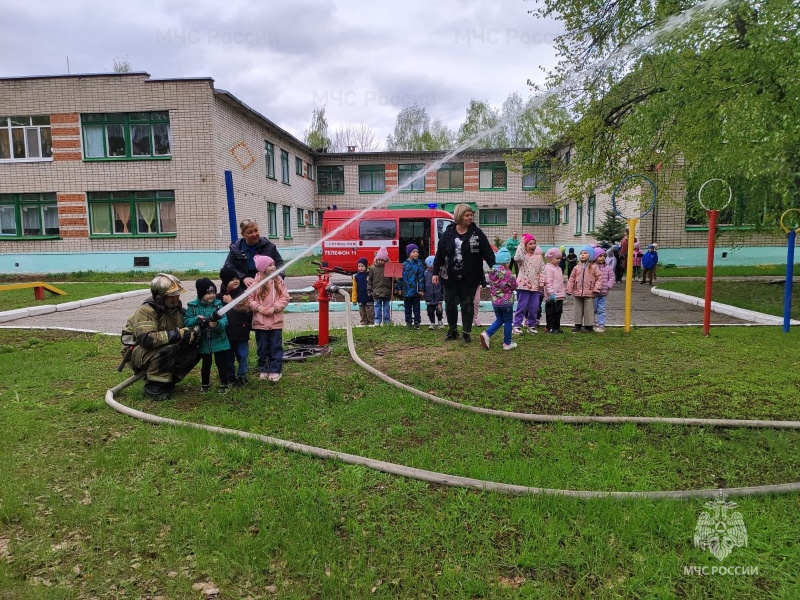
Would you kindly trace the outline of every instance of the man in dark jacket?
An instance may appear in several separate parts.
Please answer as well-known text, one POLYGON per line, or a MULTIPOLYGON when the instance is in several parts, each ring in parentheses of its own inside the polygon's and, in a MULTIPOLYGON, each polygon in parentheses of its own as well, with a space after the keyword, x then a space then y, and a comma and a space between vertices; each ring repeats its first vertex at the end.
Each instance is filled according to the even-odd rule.
MULTIPOLYGON (((249 288, 257 272, 254 261, 256 255, 268 256, 274 260, 276 268, 279 272, 284 263, 276 245, 260 235, 259 227, 254 219, 243 219, 240 224, 241 238, 230 245, 228 256, 225 261, 224 266, 235 270, 242 283, 249 288)), ((285 273, 281 272, 281 277, 285 277, 285 273)))
POLYGON ((461 307, 463 329, 462 338, 467 344, 471 341, 470 336, 474 313, 474 296, 483 279, 483 264, 484 260, 491 268, 494 264, 495 256, 490 243, 484 232, 473 223, 474 212, 468 204, 458 204, 454 210, 454 224, 449 226, 440 239, 434 261, 432 283, 435 285, 441 282, 444 289, 445 310, 449 329, 446 340, 458 339, 457 323, 458 319, 458 307, 461 307))

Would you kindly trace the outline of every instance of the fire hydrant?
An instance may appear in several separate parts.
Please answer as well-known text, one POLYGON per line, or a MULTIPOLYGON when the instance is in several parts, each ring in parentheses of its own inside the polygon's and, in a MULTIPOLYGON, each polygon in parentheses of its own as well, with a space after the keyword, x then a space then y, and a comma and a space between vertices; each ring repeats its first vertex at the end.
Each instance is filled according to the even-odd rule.
POLYGON ((311 286, 317 291, 317 298, 319 306, 319 319, 318 346, 327 346, 329 343, 329 307, 330 297, 328 294, 328 287, 330 283, 330 274, 318 274, 318 281, 311 286))

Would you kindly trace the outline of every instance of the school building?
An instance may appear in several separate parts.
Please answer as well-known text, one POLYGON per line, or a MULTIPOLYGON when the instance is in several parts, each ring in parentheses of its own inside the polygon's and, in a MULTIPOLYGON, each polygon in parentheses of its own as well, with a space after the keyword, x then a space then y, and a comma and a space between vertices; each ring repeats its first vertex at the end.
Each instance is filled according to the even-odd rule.
MULTIPOLYGON (((512 149, 469 150, 450 157, 447 152, 366 152, 326 153, 311 148, 227 91, 215 88, 211 78, 151 79, 147 72, 0 78, 0 274, 93 271, 219 269, 241 218, 254 218, 287 259, 319 243, 323 211, 336 208, 436 206, 450 211, 456 203, 468 202, 477 210, 477 220, 491 241, 507 239, 513 230, 533 233, 542 245, 580 246, 595 241, 593 234, 611 203, 608 194, 594 194, 582 202, 560 206, 558 181, 553 183, 548 163, 517 170, 505 162, 512 149)), ((707 233, 700 224, 687 223, 679 177, 663 177, 655 210, 640 223, 636 236, 643 242, 657 241, 662 262, 704 264, 707 233)), ((784 237, 761 234, 749 236, 746 245, 729 246, 724 233, 717 242, 718 254, 726 253, 729 264, 783 262, 786 254, 784 237)), ((553 160, 569 161, 569 148, 554 151, 553 160)))

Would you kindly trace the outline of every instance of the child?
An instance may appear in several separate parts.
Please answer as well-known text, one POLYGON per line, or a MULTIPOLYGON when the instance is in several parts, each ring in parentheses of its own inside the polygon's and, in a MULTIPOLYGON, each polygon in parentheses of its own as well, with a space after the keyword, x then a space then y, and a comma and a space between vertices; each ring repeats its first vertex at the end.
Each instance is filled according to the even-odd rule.
POLYGON ((228 369, 230 349, 230 345, 225 332, 228 321, 225 315, 215 322, 209 319, 222 306, 222 302, 216 298, 217 290, 215 285, 209 278, 201 278, 195 283, 198 297, 188 303, 184 319, 184 325, 191 328, 197 325, 201 327, 198 350, 202 360, 201 371, 201 393, 208 393, 209 389, 212 355, 218 370, 220 381, 219 394, 226 394, 228 390, 229 373, 228 369))
POLYGON ((376 254, 373 266, 370 268, 368 278, 367 293, 373 297, 374 301, 374 326, 387 325, 391 324, 391 300, 392 288, 391 279, 385 276, 384 267, 389 258, 387 248, 382 246, 376 254))
MULTIPOLYGON (((248 368, 249 346, 252 319, 252 315, 247 302, 242 301, 226 314, 228 321, 226 332, 231 348, 229 355, 228 366, 229 379, 235 387, 245 385, 248 368), (235 364, 238 360, 238 371, 235 364)), ((243 293, 245 289, 240 280, 236 271, 229 267, 223 267, 220 271, 221 289, 217 297, 225 306, 243 293)))
POLYGON ((358 259, 357 269, 359 271, 353 275, 353 291, 354 301, 358 303, 360 316, 360 326, 366 326, 371 325, 374 320, 374 304, 372 296, 368 292, 368 263, 367 259, 362 257, 358 259))
POLYGON ((572 332, 592 333, 594 317, 593 312, 593 298, 600 290, 601 280, 599 270, 590 260, 593 249, 589 247, 583 247, 579 254, 579 263, 573 270, 566 287, 566 295, 574 295, 575 326, 572 332))
MULTIPOLYGON (((559 267, 563 274, 565 271, 567 263, 566 253, 566 249, 563 245, 559 247, 561 258, 559 262, 559 267)), ((546 260, 547 263, 547 259, 546 260)))
POLYGON ((647 280, 651 287, 656 279, 656 271, 658 262, 657 245, 651 243, 648 247, 648 251, 644 254, 641 261, 642 270, 642 278, 639 284, 644 284, 647 280))
MULTIPOLYGON (((277 383, 282 377, 283 350, 282 343, 283 311, 291 300, 284 280, 280 277, 273 277, 249 296, 248 301, 253 314, 252 327, 255 332, 258 357, 258 366, 260 373, 260 379, 277 383)), ((257 285, 276 270, 275 263, 271 257, 256 254, 254 258, 257 272, 253 285, 257 285)))
POLYGON ((563 310, 563 303, 565 296, 565 289, 563 269, 561 268, 560 263, 563 259, 563 254, 558 248, 552 248, 545 253, 546 266, 545 264, 544 288, 546 296, 545 309, 547 333, 558 334, 562 333, 560 321, 563 310))
POLYGON ((428 329, 432 330, 443 327, 442 317, 443 318, 442 304, 443 300, 443 291, 440 282, 433 286, 432 279, 434 274, 433 269, 434 256, 430 255, 425 260, 426 270, 424 275, 425 281, 425 298, 428 316, 431 324, 428 329))
POLYGON ((567 271, 567 278, 569 279, 573 270, 577 265, 578 261, 578 257, 575 253, 574 248, 570 247, 568 253, 566 257, 567 271))
POLYGON ((421 317, 420 312, 421 298, 425 296, 425 269, 419 258, 419 250, 417 244, 407 244, 406 251, 407 259, 403 264, 402 279, 397 284, 403 296, 405 313, 405 322, 407 327, 420 328, 421 317))
POLYGON ((606 251, 599 247, 595 259, 595 263, 600 272, 601 284, 600 290, 598 294, 594 299, 595 324, 597 332, 604 332, 605 319, 606 299, 610 289, 614 286, 616 279, 614 270, 610 264, 607 264, 609 253, 613 256, 612 249, 606 251))
POLYGON ((641 276, 641 266, 643 255, 641 251, 639 242, 634 242, 633 261, 633 277, 637 279, 641 276))
POLYGON ((523 317, 527 319, 528 333, 537 334, 537 316, 540 304, 541 289, 544 272, 544 262, 540 253, 536 254, 536 239, 530 234, 522 234, 522 244, 518 248, 514 258, 519 266, 517 280, 517 296, 518 306, 514 316, 513 329, 513 334, 522 334, 523 317))
POLYGON ((480 336, 482 346, 488 351, 490 343, 490 338, 502 325, 504 329, 503 336, 503 350, 511 350, 517 347, 516 343, 512 342, 512 321, 514 297, 514 291, 517 286, 516 278, 508 268, 511 258, 510 252, 503 246, 495 255, 495 264, 488 274, 492 304, 495 314, 495 320, 480 336))

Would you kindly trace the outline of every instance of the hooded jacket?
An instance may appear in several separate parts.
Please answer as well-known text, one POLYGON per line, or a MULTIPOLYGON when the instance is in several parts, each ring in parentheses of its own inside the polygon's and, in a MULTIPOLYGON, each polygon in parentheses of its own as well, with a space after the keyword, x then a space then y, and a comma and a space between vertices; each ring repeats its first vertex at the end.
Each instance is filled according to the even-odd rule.
POLYGON ((588 262, 581 262, 573 269, 566 287, 566 293, 578 297, 593 297, 600 292, 602 283, 600 271, 595 264, 587 261, 588 262))
POLYGON ((439 274, 441 283, 445 288, 457 285, 460 281, 477 286, 484 280, 483 267, 484 260, 490 267, 494 266, 495 255, 487 236, 472 222, 463 235, 458 234, 456 225, 452 224, 446 229, 441 238, 438 245, 433 267, 434 274, 439 274), (457 241, 461 241, 460 252, 460 261, 456 248, 457 241))
MULTIPOLYGON (((203 328, 198 339, 198 350, 200 354, 211 354, 230 349, 230 345, 226 334, 226 330, 228 322, 227 316, 223 316, 216 323, 216 327, 207 327, 203 328)), ((198 298, 188 302, 184 322, 187 327, 194 327, 198 322, 198 315, 208 319, 220 308, 223 306, 221 301, 215 298, 211 303, 205 303, 198 298)))

